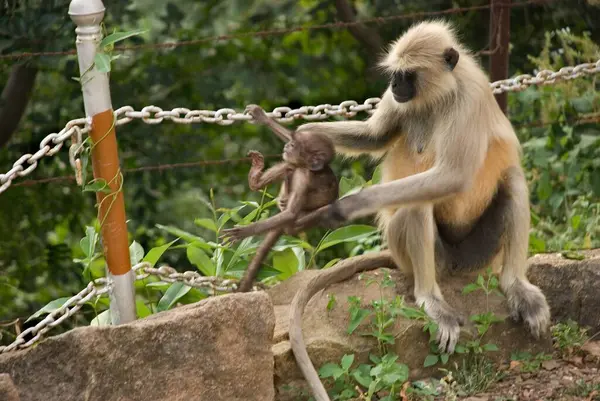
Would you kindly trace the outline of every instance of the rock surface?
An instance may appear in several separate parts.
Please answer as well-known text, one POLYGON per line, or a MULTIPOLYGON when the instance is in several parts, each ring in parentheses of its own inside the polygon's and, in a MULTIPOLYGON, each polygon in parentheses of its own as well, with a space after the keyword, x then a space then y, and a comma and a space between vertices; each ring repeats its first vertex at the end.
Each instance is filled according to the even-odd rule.
POLYGON ((0 400, 5 401, 20 401, 18 392, 11 379, 9 374, 0 374, 0 400))
MULTIPOLYGON (((297 400, 295 389, 301 391, 305 385, 288 342, 289 306, 296 292, 320 271, 306 270, 264 293, 234 294, 213 298, 148 317, 130 324, 114 327, 83 327, 49 339, 30 349, 0 355, 0 400, 20 401, 89 400, 115 401, 228 400, 297 400)), ((381 282, 386 271, 391 275, 395 286, 382 288, 383 297, 391 301, 396 295, 404 295, 407 302, 412 303, 412 282, 396 270, 379 269, 334 285, 315 295, 307 305, 303 322, 303 331, 310 357, 317 368, 327 362, 338 362, 345 353, 355 353, 355 363, 367 361, 369 353, 377 350, 377 342, 371 337, 359 335, 367 326, 360 326, 353 335, 348 335, 348 296, 361 297, 363 308, 382 295, 377 285, 365 285, 369 277, 381 282), (328 311, 329 295, 335 296, 335 306, 328 311)), ((600 249, 584 253, 586 259, 581 261, 565 259, 559 253, 531 257, 529 275, 532 282, 542 288, 550 304, 554 321, 570 318, 589 327, 591 335, 600 330, 600 249)), ((423 361, 429 352, 428 337, 422 330, 421 323, 399 318, 394 328, 397 343, 390 349, 399 355, 399 361, 408 364, 412 380, 440 374, 438 366, 423 369, 423 361)), ((509 319, 494 325, 483 341, 497 344, 499 351, 488 354, 499 360, 508 360, 512 351, 552 352, 549 335, 536 342, 520 323, 515 323, 509 319)), ((465 316, 489 310, 502 317, 508 316, 505 299, 494 295, 487 298, 480 292, 462 295, 463 287, 476 279, 474 274, 451 277, 440 283, 447 301, 465 316)), ((600 345, 590 343, 587 359, 597 361, 600 345)), ((467 325, 460 340, 467 340, 474 327, 467 325)), ((558 368, 547 362, 544 370, 555 372, 558 368)))
POLYGON ((169 401, 270 400, 274 399, 272 343, 274 324, 273 308, 267 293, 249 293, 225 295, 157 314, 129 324, 110 327, 83 327, 49 339, 32 348, 17 352, 0 355, 0 373, 9 373, 20 393, 21 401, 68 401, 72 400, 101 401, 169 401))
MULTIPOLYGON (((355 363, 367 362, 369 353, 377 350, 377 342, 371 337, 362 337, 358 334, 360 327, 352 336, 345 333, 349 323, 348 296, 361 296, 363 307, 380 297, 379 287, 375 285, 366 286, 367 277, 381 279, 387 270, 395 283, 395 288, 383 288, 384 297, 389 300, 398 295, 404 295, 407 302, 412 303, 412 280, 407 280, 398 270, 380 269, 365 274, 361 281, 358 275, 349 280, 334 285, 315 295, 309 302, 304 312, 303 333, 310 357, 316 368, 328 362, 338 362, 345 353, 355 353, 355 363), (326 308, 331 295, 335 297, 336 305, 331 311, 326 308)), ((530 259, 529 279, 543 290, 551 307, 553 322, 570 318, 590 327, 591 334, 600 330, 600 293, 597 289, 600 282, 600 250, 584 252, 586 259, 582 261, 565 259, 559 254, 538 255, 530 259)), ((441 284, 443 293, 447 301, 465 316, 485 312, 487 302, 490 311, 506 319, 502 323, 494 324, 483 340, 497 345, 500 351, 488 353, 498 361, 507 360, 512 352, 520 350, 535 353, 553 351, 549 333, 538 341, 532 338, 522 324, 513 322, 509 317, 505 298, 492 295, 487 299, 481 291, 466 295, 462 295, 462 289, 477 277, 472 274, 449 277, 441 284)), ((289 384, 302 388, 302 375, 295 363, 287 332, 288 326, 289 306, 297 289, 302 288, 304 283, 319 273, 318 271, 302 271, 287 281, 269 290, 275 309, 276 322, 273 351, 275 359, 275 382, 278 388, 278 400, 293 399, 285 394, 291 394, 289 384)), ((428 337, 422 330, 422 325, 414 321, 399 318, 395 327, 396 343, 392 350, 400 356, 398 361, 409 365, 412 380, 440 374, 438 367, 424 368, 423 361, 429 352, 428 337)), ((461 335, 461 341, 467 340, 474 327, 467 325, 461 335)), ((450 362, 456 361, 458 357, 451 357, 450 362)))
POLYGON ((600 276, 600 249, 580 253, 586 257, 582 260, 567 259, 558 254, 544 254, 536 255, 530 258, 529 278, 532 282, 540 287, 546 296, 550 305, 553 321, 563 321, 569 319, 577 321, 580 325, 589 327, 590 334, 600 331, 600 276))

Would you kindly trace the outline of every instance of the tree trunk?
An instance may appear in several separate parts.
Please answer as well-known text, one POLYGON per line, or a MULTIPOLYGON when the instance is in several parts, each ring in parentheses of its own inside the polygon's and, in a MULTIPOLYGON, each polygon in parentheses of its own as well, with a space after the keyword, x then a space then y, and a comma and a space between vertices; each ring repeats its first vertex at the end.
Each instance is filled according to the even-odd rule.
POLYGON ((13 67, 7 82, 0 96, 0 147, 4 147, 8 142, 16 130, 27 106, 29 101, 38 71, 37 67, 28 66, 24 64, 18 64, 13 67))
MULTIPOLYGON (((372 68, 377 62, 383 47, 383 40, 377 31, 368 27, 362 23, 357 25, 349 26, 348 29, 353 36, 362 44, 363 44, 368 54, 369 60, 368 59, 369 77, 374 78, 379 74, 376 70, 372 68)), ((345 22, 351 22, 355 21, 355 14, 350 3, 346 0, 336 0, 335 3, 339 18, 345 22)))

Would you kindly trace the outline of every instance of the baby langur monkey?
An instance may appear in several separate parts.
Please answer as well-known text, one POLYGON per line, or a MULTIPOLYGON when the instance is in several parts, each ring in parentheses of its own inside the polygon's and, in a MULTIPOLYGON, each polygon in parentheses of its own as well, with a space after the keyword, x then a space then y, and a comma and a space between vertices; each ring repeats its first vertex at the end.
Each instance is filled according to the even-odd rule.
POLYGON ((284 161, 263 172, 264 160, 260 152, 252 151, 248 154, 252 159, 252 166, 248 175, 249 186, 254 192, 275 181, 283 181, 278 198, 278 207, 282 212, 265 220, 245 226, 224 230, 221 237, 233 242, 243 238, 269 232, 257 251, 238 287, 238 292, 246 292, 250 290, 261 266, 269 251, 283 233, 293 234, 302 228, 295 225, 296 220, 303 215, 335 201, 338 196, 338 180, 329 165, 335 154, 334 146, 330 139, 314 131, 292 132, 268 117, 262 108, 256 105, 251 105, 246 108, 251 116, 258 122, 269 127, 276 135, 286 142, 282 156, 284 161))

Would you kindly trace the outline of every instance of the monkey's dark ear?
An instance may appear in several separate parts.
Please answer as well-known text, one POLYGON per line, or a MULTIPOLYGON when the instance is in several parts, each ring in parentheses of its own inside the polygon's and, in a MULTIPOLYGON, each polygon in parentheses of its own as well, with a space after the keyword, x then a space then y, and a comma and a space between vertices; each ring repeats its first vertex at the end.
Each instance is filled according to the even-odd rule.
POLYGON ((325 159, 322 155, 318 154, 314 154, 309 157, 308 164, 308 168, 312 171, 318 171, 324 168, 325 164, 325 159))
POLYGON ((444 58, 445 61, 451 71, 453 70, 458 62, 459 58, 459 54, 454 48, 450 47, 445 50, 443 54, 444 58))

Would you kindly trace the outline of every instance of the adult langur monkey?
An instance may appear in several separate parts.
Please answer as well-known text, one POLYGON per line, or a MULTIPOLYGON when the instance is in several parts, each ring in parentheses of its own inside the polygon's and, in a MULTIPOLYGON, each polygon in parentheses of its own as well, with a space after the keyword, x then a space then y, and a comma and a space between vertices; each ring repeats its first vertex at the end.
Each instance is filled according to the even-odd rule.
POLYGON ((500 285, 506 296, 512 317, 523 320, 536 339, 548 328, 550 311, 544 294, 526 278, 530 217, 528 188, 521 165, 519 141, 509 121, 499 107, 492 93, 487 76, 469 52, 457 39, 453 29, 447 22, 421 22, 412 27, 390 46, 380 65, 391 76, 391 82, 373 115, 366 120, 308 123, 300 126, 297 131, 309 130, 325 134, 333 140, 337 152, 348 155, 368 154, 382 158, 382 182, 323 207, 298 221, 299 226, 322 225, 333 227, 349 220, 377 213, 380 227, 384 231, 392 259, 399 268, 414 277, 414 293, 416 301, 439 326, 438 340, 440 351, 452 353, 458 340, 462 318, 444 299, 436 278, 436 270, 440 275, 448 270, 473 269, 493 265, 497 269, 501 264, 500 285), (457 264, 448 262, 456 255, 461 257, 457 264))

